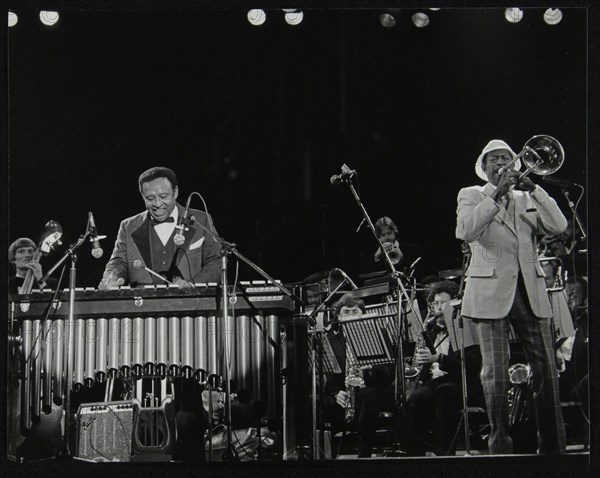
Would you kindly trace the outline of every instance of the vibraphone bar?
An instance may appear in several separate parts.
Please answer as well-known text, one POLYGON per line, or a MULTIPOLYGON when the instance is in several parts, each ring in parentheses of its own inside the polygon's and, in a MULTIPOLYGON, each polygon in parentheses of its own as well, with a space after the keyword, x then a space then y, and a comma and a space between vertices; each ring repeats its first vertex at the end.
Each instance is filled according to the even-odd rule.
POLYGON ((243 388, 251 390, 254 400, 265 400, 271 405, 280 402, 279 371, 280 319, 289 317, 293 308, 292 300, 281 294, 276 287, 241 283, 241 291, 236 294, 234 317, 230 308, 224 322, 219 307, 221 290, 216 286, 199 285, 195 290, 153 286, 142 289, 121 288, 107 291, 88 289, 76 290, 73 326, 72 348, 67 342, 69 311, 69 290, 60 291, 56 299, 50 291, 34 291, 28 295, 15 295, 10 297, 13 314, 21 340, 20 352, 22 375, 21 429, 26 430, 44 413, 50 413, 52 403, 63 405, 66 380, 70 380, 69 390, 77 390, 121 376, 136 378, 146 375, 179 376, 204 382, 211 377, 223 377, 225 369, 223 344, 230 346, 232 392, 243 388), (72 356, 71 377, 66 377, 67 354, 70 349, 72 356))

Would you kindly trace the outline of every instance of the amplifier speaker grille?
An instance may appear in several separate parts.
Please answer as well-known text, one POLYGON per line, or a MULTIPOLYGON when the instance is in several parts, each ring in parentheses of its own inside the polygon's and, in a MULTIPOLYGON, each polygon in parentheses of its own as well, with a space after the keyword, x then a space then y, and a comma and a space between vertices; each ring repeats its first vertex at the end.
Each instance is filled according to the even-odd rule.
POLYGON ((133 423, 133 404, 129 401, 88 403, 80 406, 77 415, 77 451, 76 458, 92 461, 126 462, 131 460, 132 435, 133 423))

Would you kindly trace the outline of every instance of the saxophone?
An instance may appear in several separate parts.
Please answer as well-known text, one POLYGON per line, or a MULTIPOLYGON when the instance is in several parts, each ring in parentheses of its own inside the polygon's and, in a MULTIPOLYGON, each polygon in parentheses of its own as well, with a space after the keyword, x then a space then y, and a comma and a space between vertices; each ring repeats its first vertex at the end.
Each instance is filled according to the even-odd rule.
MULTIPOLYGON (((413 379, 417 378, 420 374, 423 366, 422 364, 414 364, 414 355, 411 357, 407 357, 405 361, 406 362, 404 375, 406 380, 413 379)), ((417 337, 415 344, 415 355, 418 350, 422 350, 425 346, 425 342, 421 333, 417 337)))
MULTIPOLYGON (((430 348, 427 342, 426 334, 429 326, 435 318, 435 317, 430 309, 423 324, 423 330, 419 333, 415 342, 415 353, 420 350, 430 348)), ((414 364, 414 356, 406 358, 405 375, 405 379, 418 379, 422 374, 423 368, 423 364, 414 364)))
POLYGON ((354 419, 356 403, 356 394, 359 388, 364 387, 363 371, 356 362, 350 350, 347 351, 348 369, 344 382, 346 390, 349 394, 349 399, 347 402, 345 410, 345 418, 346 422, 350 422, 354 419))

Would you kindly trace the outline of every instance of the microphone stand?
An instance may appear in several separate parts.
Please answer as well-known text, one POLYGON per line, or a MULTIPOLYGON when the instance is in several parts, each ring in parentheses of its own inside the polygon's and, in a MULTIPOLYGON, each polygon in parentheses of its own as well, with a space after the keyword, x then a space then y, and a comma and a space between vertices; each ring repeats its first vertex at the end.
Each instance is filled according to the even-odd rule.
MULTIPOLYGON (((580 218, 575 208, 575 205, 571 199, 568 191, 566 186, 562 186, 561 189, 563 195, 567 201, 569 207, 572 213, 572 215, 581 233, 581 236, 580 240, 587 240, 587 235, 580 218)), ((583 186, 579 186, 583 196, 584 190, 583 186)))
MULTIPOLYGON (((576 223, 581 233, 581 237, 578 239, 576 239, 576 233, 574 229, 573 233, 573 237, 574 241, 573 248, 571 252, 571 264, 572 262, 574 280, 576 281, 577 279, 576 260, 575 259, 576 254, 575 247, 576 243, 580 241, 585 241, 586 245, 585 250, 586 255, 587 253, 587 235, 585 229, 579 216, 576 209, 576 204, 574 204, 570 197, 567 187, 563 185, 561 188, 562 193, 566 200, 569 207, 571 211, 574 223, 576 223)), ((581 189, 581 195, 577 202, 577 205, 584 193, 584 189, 583 186, 579 186, 581 189)))
MULTIPOLYGON (((192 215, 188 220, 198 226, 213 237, 214 241, 221 245, 221 277, 223 320, 225 326, 228 317, 227 312, 230 299, 227 282, 227 272, 228 256, 232 254, 240 260, 248 265, 263 277, 270 283, 274 285, 293 300, 304 305, 304 301, 291 292, 281 284, 277 282, 268 274, 257 265, 238 251, 236 244, 228 242, 211 230, 198 222, 192 215)), ((225 355, 225 405, 224 422, 227 429, 226 440, 226 444, 224 458, 230 459, 233 455, 232 450, 231 407, 231 398, 229 373, 230 361, 228 333, 224 333, 221 340, 225 355)))
MULTIPOLYGON (((324 445, 324 432, 321 435, 323 439, 319 441, 317 418, 317 400, 316 396, 317 382, 317 358, 319 366, 319 374, 321 379, 323 374, 322 370, 323 366, 323 338, 324 330, 319 333, 318 355, 317 352, 317 344, 316 317, 326 304, 338 291, 341 287, 349 281, 345 276, 343 281, 314 309, 308 318, 308 323, 313 326, 313 331, 310 342, 310 352, 313 366, 311 375, 312 391, 312 412, 313 440, 314 445, 313 452, 313 459, 319 459, 319 449, 318 444, 324 445)), ((324 397, 322 391, 322 379, 320 381, 321 394, 319 394, 321 410, 322 414, 324 397)))
POLYGON ((70 257, 71 263, 69 278, 69 307, 67 333, 67 355, 64 388, 65 402, 64 401, 65 419, 64 451, 66 456, 71 456, 71 438, 71 393, 74 353, 74 322, 76 275, 77 250, 91 234, 91 229, 89 223, 85 234, 80 236, 76 243, 71 244, 60 260, 49 269, 42 279, 44 283, 51 275, 58 268, 70 257))
POLYGON ((471 256, 471 251, 466 241, 462 246, 463 260, 462 273, 458 292, 456 298, 458 303, 454 305, 452 321, 456 321, 461 332, 461 342, 460 346, 461 360, 461 383, 463 399, 463 405, 462 418, 464 426, 466 456, 472 456, 470 448, 469 429, 468 414, 469 410, 468 403, 468 393, 466 373, 466 360, 464 342, 465 337, 464 330, 464 320, 461 312, 462 308, 462 299, 464 291, 465 274, 469 264, 471 256))
MULTIPOLYGON (((230 376, 230 355, 228 335, 227 330, 221 334, 222 345, 225 356, 225 365, 224 369, 225 381, 225 411, 224 422, 226 429, 226 433, 227 441, 223 458, 231 460, 235 457, 235 452, 232 447, 231 405, 230 376)), ((221 273, 223 324, 226 327, 228 319, 228 305, 229 301, 227 281, 227 273, 228 255, 231 251, 231 247, 222 243, 220 252, 221 256, 221 273)))
POLYGON ((386 266, 390 275, 395 281, 398 292, 398 315, 397 319, 398 327, 398 334, 396 364, 396 380, 394 393, 396 404, 400 406, 402 422, 405 422, 406 409, 405 405, 406 399, 403 346, 402 321, 402 300, 402 296, 408 303, 412 313, 417 317, 414 307, 406 290, 402 281, 404 274, 396 270, 375 229, 374 225, 359 196, 351 181, 351 178, 346 177, 341 180, 347 184, 359 207, 385 259, 386 266))

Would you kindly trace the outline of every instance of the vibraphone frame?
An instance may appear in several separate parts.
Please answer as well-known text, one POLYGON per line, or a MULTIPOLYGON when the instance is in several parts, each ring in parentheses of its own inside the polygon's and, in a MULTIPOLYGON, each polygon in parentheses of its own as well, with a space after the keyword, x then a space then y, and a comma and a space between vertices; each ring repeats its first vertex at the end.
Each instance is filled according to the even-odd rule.
POLYGON ((12 324, 20 336, 21 396, 20 432, 25 435, 44 413, 48 413, 53 406, 64 406, 65 394, 120 376, 137 378, 145 374, 181 377, 205 383, 212 378, 214 384, 224 375, 223 342, 230 345, 232 392, 244 388, 252 390, 254 400, 268 401, 267 419, 279 420, 281 413, 280 358, 280 320, 291 314, 292 302, 271 286, 249 286, 246 282, 238 293, 233 316, 229 314, 224 322, 219 307, 220 287, 203 285, 195 289, 177 289, 158 286, 142 289, 122 288, 118 290, 100 291, 89 289, 76 291, 71 377, 66 377, 66 355, 69 348, 65 338, 69 317, 68 289, 60 291, 56 299, 50 304, 51 293, 35 291, 25 296, 11 296, 12 324), (224 334, 229 338, 226 342, 219 340, 224 334))

